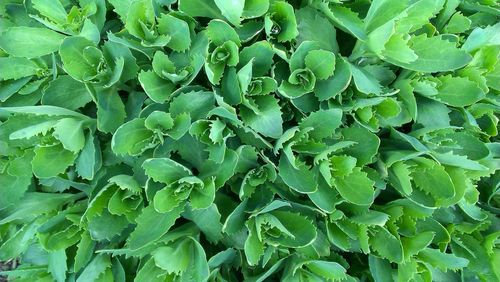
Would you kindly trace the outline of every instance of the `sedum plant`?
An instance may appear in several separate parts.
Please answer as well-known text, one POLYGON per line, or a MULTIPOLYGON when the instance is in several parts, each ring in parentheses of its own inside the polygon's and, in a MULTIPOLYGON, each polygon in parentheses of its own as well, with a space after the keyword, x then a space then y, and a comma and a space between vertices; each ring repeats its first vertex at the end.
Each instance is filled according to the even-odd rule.
POLYGON ((500 108, 500 2, 492 0, 75 0, 5 0, 0 2, 0 261, 19 261, 17 268, 0 272, 11 281, 375 281, 500 281, 500 142, 498 131, 500 108))

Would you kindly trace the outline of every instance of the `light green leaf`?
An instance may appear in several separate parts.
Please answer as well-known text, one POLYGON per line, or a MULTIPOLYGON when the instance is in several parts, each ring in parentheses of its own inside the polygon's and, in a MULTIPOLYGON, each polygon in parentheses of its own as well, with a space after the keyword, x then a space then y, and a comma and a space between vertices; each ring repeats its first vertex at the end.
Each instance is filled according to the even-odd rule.
POLYGON ((356 167, 351 173, 345 176, 341 177, 334 177, 333 181, 333 185, 344 199, 354 204, 361 205, 369 205, 373 203, 374 199, 374 187, 373 189, 374 182, 368 178, 368 175, 359 168, 356 167))
POLYGON ((347 155, 355 157, 357 160, 357 166, 363 166, 373 162, 376 155, 379 149, 380 143, 379 137, 363 127, 350 127, 348 128, 343 128, 341 132, 344 138, 344 140, 348 141, 357 142, 353 145, 348 147, 343 150, 347 155))
POLYGON ((435 96, 437 100, 449 105, 457 107, 462 107, 470 105, 477 102, 483 98, 485 94, 478 86, 475 82, 463 77, 454 77, 450 75, 446 75, 438 78, 441 84, 438 88, 438 94, 435 96))
POLYGON ((356 88, 361 92, 366 94, 370 94, 379 95, 382 91, 382 87, 379 80, 375 77, 372 73, 368 72, 366 68, 355 66, 357 65, 350 64, 350 70, 351 68, 352 75, 356 88))
POLYGON ((454 254, 444 253, 436 249, 426 248, 419 253, 418 256, 419 259, 443 271, 452 270, 457 270, 465 267, 469 264, 469 260, 455 255, 454 254))
POLYGON ((470 53, 484 46, 495 45, 500 45, 500 23, 482 28, 477 28, 473 30, 462 47, 462 49, 470 53))
POLYGON ((57 23, 62 23, 66 22, 68 14, 67 13, 64 7, 60 1, 42 0, 33 0, 32 3, 34 8, 42 15, 57 23))
POLYGON ((153 158, 145 161, 142 166, 145 170, 146 174, 154 180, 158 182, 169 184, 180 179, 180 178, 191 175, 191 171, 184 166, 170 159, 166 158, 153 158))
POLYGON ((124 121, 126 116, 125 107, 116 89, 112 87, 107 89, 98 90, 96 94, 97 102, 97 126, 99 130, 105 132, 110 133, 115 131, 124 121))
POLYGON ((65 75, 62 75, 51 81, 48 85, 43 91, 42 104, 47 105, 51 105, 66 108, 71 110, 75 110, 84 106, 93 100, 84 84, 75 80, 71 76, 65 75))
POLYGON ((240 23, 246 1, 244 0, 214 0, 215 3, 221 12, 224 17, 231 23, 237 27, 240 23))
POLYGON ((76 280, 76 282, 87 282, 96 281, 99 276, 104 273, 107 269, 111 267, 111 261, 109 255, 103 254, 99 254, 94 257, 94 258, 85 268, 81 274, 80 274, 76 280))
POLYGON ((152 204, 142 210, 142 212, 136 220, 137 225, 133 232, 130 235, 127 242, 128 245, 132 250, 141 248, 153 243, 163 235, 168 232, 184 209, 184 206, 179 206, 171 211, 164 213, 158 213, 154 208, 152 204))
POLYGON ((222 19, 223 17, 219 9, 213 0, 178 0, 179 10, 183 12, 192 17, 205 17, 215 19, 222 19))
POLYGON ((311 272, 324 278, 328 280, 341 280, 345 279, 346 275, 346 269, 336 262, 328 261, 322 261, 316 260, 305 263, 305 265, 311 272))
POLYGON ((42 70, 42 68, 38 66, 32 61, 28 59, 19 57, 0 57, 0 80, 18 79, 38 74, 38 72, 42 70))
POLYGON ((318 80, 323 80, 328 78, 333 75, 335 68, 335 56, 332 52, 321 50, 312 50, 306 55, 305 60, 305 64, 315 75, 318 80))
POLYGON ((32 162, 32 166, 33 172, 37 177, 42 178, 47 178, 56 176, 61 173, 65 172, 68 167, 73 164, 77 156, 76 154, 63 148, 61 144, 46 146, 41 146, 34 149, 35 156, 32 162))
POLYGON ((403 248, 399 239, 392 234, 385 228, 381 227, 377 227, 370 239, 370 247, 375 251, 383 258, 387 259, 391 262, 396 263, 401 263, 403 260, 403 248))
POLYGON ((387 56, 387 61, 401 67, 412 70, 426 73, 450 71, 458 69, 466 65, 471 61, 472 57, 464 51, 457 49, 454 43, 446 40, 441 36, 428 37, 425 35, 418 35, 409 40, 408 44, 418 57, 418 59, 412 62, 406 63, 395 60, 387 56))
MULTIPOLYGON (((56 52, 66 36, 46 28, 30 27, 18 26, 16 27, 11 27, 4 31, 0 37, 0 47, 12 56, 20 57, 35 58, 56 52)), ((60 1, 52 1, 57 3, 60 1)))
POLYGON ((140 154, 153 145, 153 132, 145 127, 144 122, 146 121, 143 119, 135 119, 122 125, 118 128, 113 136, 111 143, 111 147, 114 153, 120 155, 124 155, 126 154, 134 156, 140 154))
POLYGON ((297 38, 297 44, 301 45, 300 44, 305 41, 314 41, 320 43, 320 48, 329 51, 334 52, 338 52, 338 45, 336 37, 336 32, 334 26, 324 17, 316 12, 313 8, 309 7, 300 8, 296 13, 299 34, 297 38))
POLYGON ((307 166, 303 164, 295 164, 299 169, 295 169, 287 158, 283 154, 280 159, 279 166, 279 175, 286 184, 292 189, 298 192, 303 193, 314 193, 317 189, 317 184, 313 172, 309 170, 307 166))
POLYGON ((148 96, 150 98, 154 101, 158 103, 163 103, 169 99, 172 93, 175 88, 175 85, 169 81, 161 78, 152 71, 142 71, 138 78, 142 87, 148 96))
POLYGON ((270 95, 268 96, 257 96, 250 98, 258 108, 258 112, 255 112, 246 107, 240 107, 240 113, 242 120, 257 132, 265 136, 276 139, 280 137, 283 132, 282 125, 282 113, 277 99, 270 95))
POLYGON ((96 69, 84 54, 85 50, 92 50, 89 48, 94 47, 94 43, 86 38, 74 36, 65 38, 60 47, 59 53, 64 66, 65 71, 72 77, 76 80, 84 82, 92 78, 97 74, 96 69))
POLYGON ((183 52, 189 48, 191 44, 190 30, 188 24, 183 20, 178 18, 171 15, 162 15, 158 20, 158 28, 161 33, 167 35, 171 37, 170 41, 168 42, 166 46, 177 52, 183 52))
POLYGON ((342 111, 339 109, 330 109, 328 110, 322 110, 311 113, 311 114, 303 119, 299 124, 299 128, 303 130, 308 128, 312 128, 308 133, 311 138, 316 140, 320 140, 332 136, 337 128, 341 125, 342 115, 342 111))
POLYGON ((66 281, 67 263, 67 257, 64 249, 62 249, 57 251, 51 252, 49 252, 48 256, 48 260, 49 266, 48 264, 49 271, 57 282, 62 282, 66 281))
POLYGON ((272 3, 269 9, 268 14, 265 19, 265 28, 267 36, 276 37, 279 42, 284 42, 292 40, 298 36, 297 22, 296 20, 293 6, 288 3, 284 1, 276 1, 272 3))
POLYGON ((78 153, 84 147, 85 143, 85 138, 82 126, 83 125, 81 121, 71 118, 65 118, 58 121, 55 125, 53 134, 55 138, 59 140, 65 149, 73 152, 78 153))
MULTIPOLYGON (((240 39, 238 35, 234 29, 230 25, 225 22, 221 20, 213 20, 208 23, 207 29, 207 34, 209 41, 218 46, 222 46, 225 42, 230 41, 234 42, 236 45, 240 46, 240 39)), ((238 1, 240 0, 235 0, 238 1)))

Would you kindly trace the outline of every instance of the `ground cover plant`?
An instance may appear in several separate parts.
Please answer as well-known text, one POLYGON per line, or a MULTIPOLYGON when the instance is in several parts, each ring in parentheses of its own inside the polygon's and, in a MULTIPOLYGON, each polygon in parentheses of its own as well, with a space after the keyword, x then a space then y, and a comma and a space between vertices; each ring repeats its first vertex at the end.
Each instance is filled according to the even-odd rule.
POLYGON ((110 0, 2 0, 0 8, 0 262, 17 268, 0 272, 5 278, 21 281, 500 281, 500 145, 498 134, 500 103, 500 4, 495 0, 110 0))

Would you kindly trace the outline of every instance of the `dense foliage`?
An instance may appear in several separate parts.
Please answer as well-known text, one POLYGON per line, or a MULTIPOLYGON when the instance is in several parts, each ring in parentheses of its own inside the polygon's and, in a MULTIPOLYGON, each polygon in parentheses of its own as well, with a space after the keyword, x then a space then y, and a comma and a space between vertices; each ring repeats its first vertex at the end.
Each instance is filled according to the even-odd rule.
POLYGON ((498 136, 500 101, 500 5, 496 0, 132 0, 2 0, 0 10, 0 261, 19 260, 19 268, 2 273, 15 281, 377 281, 500 281, 500 142, 498 136))

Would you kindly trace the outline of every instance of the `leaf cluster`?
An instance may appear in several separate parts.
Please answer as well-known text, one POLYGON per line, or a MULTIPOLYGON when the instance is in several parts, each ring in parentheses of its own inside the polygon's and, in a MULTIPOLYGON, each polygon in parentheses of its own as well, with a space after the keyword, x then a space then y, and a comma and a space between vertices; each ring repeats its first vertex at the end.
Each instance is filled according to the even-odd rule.
POLYGON ((0 261, 19 259, 20 267, 0 273, 15 281, 356 281, 500 281, 500 141, 498 134, 500 106, 500 5, 498 1, 448 0, 6 0, 0 2, 0 261))

